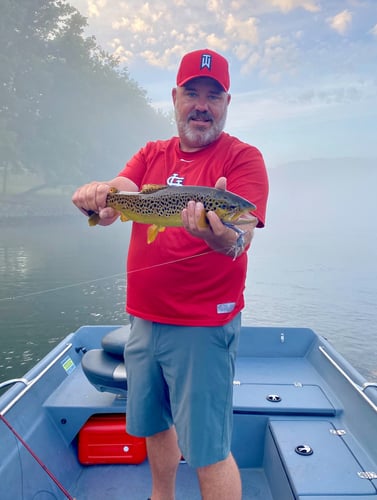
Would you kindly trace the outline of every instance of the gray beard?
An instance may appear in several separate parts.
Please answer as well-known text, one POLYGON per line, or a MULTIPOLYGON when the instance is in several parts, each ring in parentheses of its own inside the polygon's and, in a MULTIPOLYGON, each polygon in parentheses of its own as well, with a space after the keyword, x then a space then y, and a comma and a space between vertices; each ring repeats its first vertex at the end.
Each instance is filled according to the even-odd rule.
POLYGON ((176 120, 179 136, 183 138, 185 143, 187 143, 190 147, 195 148, 200 148, 205 146, 215 141, 219 137, 225 126, 227 114, 225 111, 223 118, 217 123, 213 123, 211 129, 202 129, 192 130, 189 125, 189 123, 183 120, 180 120, 177 114, 177 111, 175 111, 176 120))

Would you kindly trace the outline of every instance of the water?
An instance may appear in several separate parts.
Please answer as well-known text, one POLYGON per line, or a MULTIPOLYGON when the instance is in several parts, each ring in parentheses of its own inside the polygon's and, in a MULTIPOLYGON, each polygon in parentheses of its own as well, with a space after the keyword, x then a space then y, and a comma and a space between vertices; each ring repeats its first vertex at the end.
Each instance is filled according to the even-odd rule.
POLYGON ((377 352, 377 278, 376 245, 364 247, 359 243, 362 239, 357 238, 352 242, 341 239, 338 235, 324 234, 325 228, 322 228, 321 234, 312 234, 300 240, 287 238, 274 245, 274 239, 271 234, 266 233, 256 243, 254 255, 249 271, 247 292, 251 306, 244 315, 245 322, 263 324, 310 327, 325 337, 361 372, 369 378, 377 378, 376 356, 377 352), (276 253, 272 253, 272 248, 276 248, 276 253))
MULTIPOLYGON (((0 227, 0 381, 21 376, 67 334, 84 324, 121 324, 128 321, 124 311, 125 291, 124 263, 129 237, 130 224, 118 223, 106 228, 88 228, 83 217, 79 216, 67 219, 47 220, 34 220, 0 227)), ((247 305, 243 315, 243 323, 253 325, 303 326, 312 328, 329 339, 342 354, 367 377, 377 379, 376 353, 377 349, 377 280, 376 243, 363 245, 364 229, 352 230, 352 236, 341 227, 334 228, 330 223, 305 231, 296 227, 287 228, 278 217, 272 217, 268 229, 257 231, 251 254, 247 284, 245 293, 247 305)))
POLYGON ((123 225, 107 228, 88 228, 83 218, 52 221, 31 220, 26 224, 1 227, 0 260, 0 380, 21 376, 67 334, 84 324, 122 324, 128 320, 124 311, 125 293, 124 260, 129 238, 127 226, 123 225))

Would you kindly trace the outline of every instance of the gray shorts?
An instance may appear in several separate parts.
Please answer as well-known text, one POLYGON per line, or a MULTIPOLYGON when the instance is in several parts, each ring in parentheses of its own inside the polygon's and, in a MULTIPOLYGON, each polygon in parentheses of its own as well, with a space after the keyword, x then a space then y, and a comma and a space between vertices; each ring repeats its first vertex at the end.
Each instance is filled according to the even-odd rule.
POLYGON ((189 465, 196 468, 212 464, 225 459, 230 451, 232 427, 232 407, 234 368, 241 323, 240 314, 227 324, 217 327, 200 327, 182 326, 154 323, 133 317, 130 337, 125 352, 128 387, 127 416, 127 432, 136 436, 149 436, 163 431, 175 425, 181 452, 189 465))

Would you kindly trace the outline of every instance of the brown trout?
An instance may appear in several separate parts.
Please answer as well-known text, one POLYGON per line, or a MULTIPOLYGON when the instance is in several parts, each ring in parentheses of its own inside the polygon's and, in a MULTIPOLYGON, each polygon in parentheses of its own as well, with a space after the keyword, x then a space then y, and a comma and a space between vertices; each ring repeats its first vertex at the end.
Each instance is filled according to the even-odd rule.
MULTIPOLYGON (((254 204, 239 196, 227 191, 209 187, 197 186, 171 186, 150 184, 143 186, 141 192, 125 192, 119 191, 115 188, 111 188, 107 197, 106 206, 114 209, 120 213, 120 219, 124 222, 129 220, 140 223, 149 224, 147 239, 148 243, 154 242, 159 232, 164 231, 166 227, 177 227, 182 226, 181 213, 190 200, 203 203, 205 212, 214 211, 223 223, 232 227, 232 223, 246 223, 246 220, 238 220, 241 216, 257 208, 254 204)), ((90 226, 96 225, 100 219, 97 213, 90 213, 88 222, 90 226)), ((203 227, 209 225, 203 212, 203 219, 199 222, 203 227)))

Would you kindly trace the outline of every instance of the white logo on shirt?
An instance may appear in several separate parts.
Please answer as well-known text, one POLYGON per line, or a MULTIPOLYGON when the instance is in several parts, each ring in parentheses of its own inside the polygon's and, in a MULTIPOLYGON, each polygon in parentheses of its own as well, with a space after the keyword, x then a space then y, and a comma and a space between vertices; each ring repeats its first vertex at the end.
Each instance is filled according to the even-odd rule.
POLYGON ((218 304, 217 307, 217 313, 220 314, 224 314, 232 312, 235 307, 235 302, 230 302, 228 303, 218 304))
POLYGON ((182 186, 184 178, 179 176, 179 174, 175 173, 174 172, 167 180, 167 184, 170 186, 182 186))

